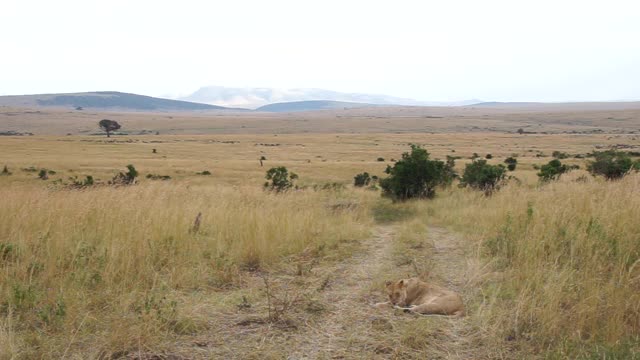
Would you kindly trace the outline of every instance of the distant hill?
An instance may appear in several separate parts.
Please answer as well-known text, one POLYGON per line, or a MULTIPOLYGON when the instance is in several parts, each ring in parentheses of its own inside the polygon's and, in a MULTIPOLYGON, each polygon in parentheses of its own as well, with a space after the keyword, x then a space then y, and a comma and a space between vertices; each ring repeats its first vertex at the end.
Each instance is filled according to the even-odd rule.
POLYGON ((0 106, 33 107, 65 107, 91 109, 145 111, 187 111, 210 110, 243 110, 241 109, 231 109, 220 106, 183 101, 165 99, 127 93, 107 91, 93 92, 58 94, 24 95, 14 96, 0 96, 0 106))
POLYGON ((456 102, 428 102, 411 99, 378 94, 346 93, 328 90, 312 88, 279 89, 273 88, 237 88, 217 86, 209 86, 201 88, 189 96, 178 98, 181 100, 225 106, 237 107, 258 108, 268 104, 288 102, 311 101, 319 100, 384 105, 434 106, 456 106, 467 105, 480 102, 480 100, 475 100, 456 102))
POLYGON ((380 105, 371 104, 348 102, 321 100, 315 100, 311 101, 307 101, 287 102, 271 104, 259 107, 254 111, 273 112, 288 112, 305 111, 328 110, 351 108, 376 107, 380 105))

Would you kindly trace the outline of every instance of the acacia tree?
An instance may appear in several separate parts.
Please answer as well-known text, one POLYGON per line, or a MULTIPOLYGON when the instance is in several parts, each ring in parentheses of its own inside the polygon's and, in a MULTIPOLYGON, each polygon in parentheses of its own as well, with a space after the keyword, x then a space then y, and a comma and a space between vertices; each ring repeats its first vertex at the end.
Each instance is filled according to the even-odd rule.
POLYGON ((99 122, 99 127, 104 130, 107 134, 107 137, 110 137, 110 133, 117 130, 121 128, 121 126, 117 121, 106 119, 104 119, 99 122))

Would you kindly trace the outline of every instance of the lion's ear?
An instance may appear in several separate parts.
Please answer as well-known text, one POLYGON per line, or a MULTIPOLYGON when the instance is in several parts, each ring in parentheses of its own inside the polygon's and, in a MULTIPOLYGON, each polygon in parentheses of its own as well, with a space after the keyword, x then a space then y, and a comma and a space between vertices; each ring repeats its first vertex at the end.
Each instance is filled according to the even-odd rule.
POLYGON ((401 279, 398 283, 398 284, 400 287, 400 288, 404 287, 405 283, 404 278, 402 281, 401 279))
POLYGON ((389 280, 385 282, 385 286, 388 287, 392 285, 392 281, 389 281, 389 280))

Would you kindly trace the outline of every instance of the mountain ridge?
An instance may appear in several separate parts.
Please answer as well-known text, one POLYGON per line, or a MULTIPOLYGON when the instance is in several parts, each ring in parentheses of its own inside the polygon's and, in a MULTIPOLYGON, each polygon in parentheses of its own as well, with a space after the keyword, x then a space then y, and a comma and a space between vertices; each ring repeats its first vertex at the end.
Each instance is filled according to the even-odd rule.
POLYGON ((205 86, 186 96, 177 98, 181 100, 197 102, 222 106, 237 106, 257 109, 262 106, 275 103, 307 101, 334 101, 352 103, 361 103, 375 105, 429 106, 460 106, 483 102, 477 99, 454 102, 438 102, 420 101, 408 98, 398 97, 380 94, 353 93, 341 92, 316 88, 292 88, 286 89, 262 87, 244 87, 205 86))
POLYGON ((235 109, 213 105, 179 100, 167 99, 135 94, 115 91, 94 91, 92 92, 64 93, 21 95, 16 95, 0 96, 0 106, 41 107, 70 107, 78 109, 97 109, 147 111, 196 111, 219 110, 246 110, 244 109, 235 109))
POLYGON ((254 111, 261 112, 292 112, 309 111, 328 110, 345 109, 384 106, 384 105, 369 104, 365 103, 347 102, 324 100, 311 100, 309 101, 299 101, 275 103, 265 105, 255 109, 254 111))

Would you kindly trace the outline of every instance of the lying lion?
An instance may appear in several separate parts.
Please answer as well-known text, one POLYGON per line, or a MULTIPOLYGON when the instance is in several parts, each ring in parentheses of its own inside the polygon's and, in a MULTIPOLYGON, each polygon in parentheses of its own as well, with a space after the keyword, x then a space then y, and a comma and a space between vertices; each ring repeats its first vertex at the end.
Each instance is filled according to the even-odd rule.
POLYGON ((402 279, 396 282, 386 281, 386 288, 390 301, 376 304, 375 308, 383 308, 392 307, 415 313, 426 315, 449 315, 460 316, 464 315, 464 305, 460 295, 450 290, 434 285, 425 283, 417 278, 411 278, 409 279, 402 279))

